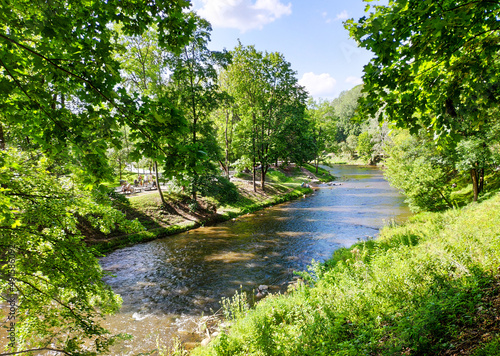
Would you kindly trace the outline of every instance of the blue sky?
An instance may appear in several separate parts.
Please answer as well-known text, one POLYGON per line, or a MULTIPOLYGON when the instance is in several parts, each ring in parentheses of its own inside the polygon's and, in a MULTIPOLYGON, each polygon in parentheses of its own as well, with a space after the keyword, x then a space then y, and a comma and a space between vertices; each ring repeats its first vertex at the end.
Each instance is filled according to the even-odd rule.
POLYGON ((356 42, 350 38, 342 22, 349 18, 358 19, 365 14, 364 10, 366 5, 362 0, 232 0, 192 0, 193 8, 198 14, 211 22, 213 28, 211 46, 212 50, 232 49, 237 45, 238 39, 245 45, 255 45, 256 50, 282 53, 298 74, 299 81, 314 98, 334 99, 343 91, 348 90, 361 82, 363 66, 367 64, 372 56, 370 52, 357 47, 356 42))

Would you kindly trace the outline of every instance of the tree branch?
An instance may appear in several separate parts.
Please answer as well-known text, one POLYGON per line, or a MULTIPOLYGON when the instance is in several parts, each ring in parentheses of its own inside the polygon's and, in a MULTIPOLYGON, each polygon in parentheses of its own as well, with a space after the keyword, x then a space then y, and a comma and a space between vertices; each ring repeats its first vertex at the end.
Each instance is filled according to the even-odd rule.
MULTIPOLYGON (((105 101, 109 103, 120 112, 127 121, 145 136, 151 142, 161 151, 166 155, 167 154, 161 147, 148 133, 143 130, 131 120, 128 117, 121 107, 116 104, 112 99, 108 97, 97 88, 92 82, 85 78, 62 67, 49 58, 22 44, 0 33, 0 37, 8 41, 51 64, 51 65, 69 75, 76 78, 81 81, 89 85, 91 89, 104 99, 105 101)), ((11 73, 8 74, 14 79, 11 73)), ((42 109, 43 112, 47 114, 45 110, 42 109)), ((23 89, 22 91, 27 95, 27 94, 23 89)), ((2 61, 2 65, 5 67, 2 61)))

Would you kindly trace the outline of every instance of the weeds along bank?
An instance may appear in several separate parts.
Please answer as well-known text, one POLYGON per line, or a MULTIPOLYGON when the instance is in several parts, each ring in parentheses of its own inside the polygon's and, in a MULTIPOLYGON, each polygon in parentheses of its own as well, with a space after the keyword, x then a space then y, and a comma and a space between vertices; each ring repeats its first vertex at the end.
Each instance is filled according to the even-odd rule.
POLYGON ((348 249, 340 249, 326 264, 314 266, 309 274, 304 276, 306 281, 288 294, 267 297, 251 310, 236 299, 227 309, 233 314, 231 327, 221 334, 206 347, 193 350, 192 355, 448 355, 456 354, 475 355, 500 355, 500 195, 483 202, 458 210, 452 210, 442 213, 428 213, 417 215, 404 225, 383 228, 378 239, 359 243, 348 249))

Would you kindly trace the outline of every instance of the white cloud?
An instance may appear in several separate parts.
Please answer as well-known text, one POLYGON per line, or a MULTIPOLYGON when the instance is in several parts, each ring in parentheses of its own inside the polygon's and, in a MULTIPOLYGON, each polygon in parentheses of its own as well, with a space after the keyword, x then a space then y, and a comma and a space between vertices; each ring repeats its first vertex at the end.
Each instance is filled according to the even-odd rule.
POLYGON ((363 82, 362 78, 350 76, 351 77, 346 78, 345 82, 354 85, 358 85, 363 83, 363 82))
POLYGON ((201 16, 207 19, 214 27, 235 28, 243 32, 254 29, 262 29, 263 26, 276 20, 285 15, 289 15, 292 13, 291 6, 291 2, 285 5, 279 0, 201 0, 203 6, 196 12, 201 16))
POLYGON ((336 80, 327 73, 323 73, 318 75, 311 72, 307 72, 309 73, 305 73, 299 81, 299 84, 305 87, 311 96, 316 97, 320 96, 324 97, 328 97, 334 95, 334 89, 336 85, 336 80))
POLYGON ((323 12, 322 15, 322 16, 325 20, 326 23, 330 23, 331 22, 331 18, 328 17, 328 13, 327 12, 323 12))
POLYGON ((346 20, 350 17, 349 16, 346 10, 343 11, 336 16, 335 20, 342 20, 340 21, 346 20))

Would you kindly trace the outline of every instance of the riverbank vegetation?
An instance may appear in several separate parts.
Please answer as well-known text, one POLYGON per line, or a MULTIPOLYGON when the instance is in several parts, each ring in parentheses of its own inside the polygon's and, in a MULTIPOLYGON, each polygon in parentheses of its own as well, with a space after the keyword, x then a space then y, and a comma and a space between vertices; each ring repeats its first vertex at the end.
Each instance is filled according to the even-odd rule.
POLYGON ((38 4, 36 8, 21 0, 0 4, 0 95, 0 189, 1 301, 10 305, 8 332, 10 341, 5 350, 12 353, 51 351, 72 355, 104 353, 121 335, 111 335, 100 326, 101 319, 120 308, 120 299, 102 281, 104 274, 97 260, 98 253, 226 219, 305 194, 298 185, 313 178, 324 181, 332 179, 319 165, 323 162, 359 162, 384 165, 387 179, 404 193, 413 212, 424 212, 407 225, 385 229, 378 241, 368 241, 338 252, 331 261, 315 267, 288 297, 270 296, 245 318, 235 320, 233 329, 223 334, 206 350, 213 353, 252 352, 263 354, 394 353, 420 354, 451 353, 469 343, 468 351, 486 354, 499 344, 494 310, 497 306, 497 223, 500 155, 498 31, 499 4, 493 2, 443 1, 395 1, 386 6, 374 6, 366 18, 346 21, 346 27, 359 44, 376 55, 365 68, 364 83, 330 101, 311 99, 282 53, 265 51, 240 43, 230 51, 209 50, 211 24, 189 10, 189 1, 158 1, 124 6, 119 0, 87 2, 71 1, 38 4), (122 183, 132 195, 124 196, 122 183))
POLYGON ((351 247, 337 250, 331 260, 321 264, 313 264, 309 272, 302 274, 303 282, 290 289, 286 295, 274 295, 268 297, 251 310, 237 298, 226 308, 233 317, 231 327, 219 335, 208 347, 195 350, 192 355, 402 355, 499 355, 500 323, 498 311, 500 307, 500 236, 498 232, 500 221, 500 196, 495 196, 479 204, 474 204, 462 209, 416 215, 407 223, 385 227, 377 239, 360 242, 351 247))
POLYGON ((338 251, 325 263, 312 265, 310 273, 303 274, 304 282, 286 295, 269 297, 250 311, 240 302, 227 307, 234 317, 232 327, 217 337, 208 348, 198 349, 193 354, 226 355, 286 355, 290 354, 315 355, 405 354, 410 355, 499 355, 500 327, 498 312, 500 298, 499 267, 499 236, 500 200, 498 196, 499 130, 497 114, 499 101, 497 71, 498 67, 497 25, 498 3, 442 1, 438 4, 425 1, 395 1, 386 6, 373 6, 371 12, 357 22, 350 20, 345 25, 360 45, 374 52, 376 57, 365 68, 364 85, 331 102, 312 103, 313 115, 324 115, 336 104, 340 114, 329 128, 317 132, 329 132, 336 160, 359 158, 374 161, 374 152, 382 160, 388 180, 405 194, 412 211, 421 212, 404 225, 386 227, 376 240, 369 240, 338 251), (348 97, 356 93, 355 106, 360 105, 345 124, 341 113, 349 112, 348 97))

